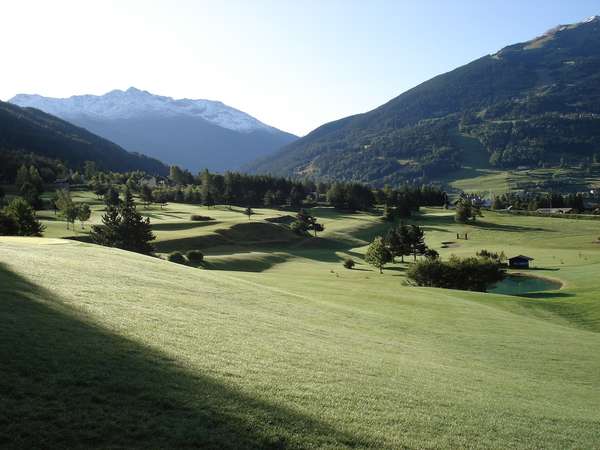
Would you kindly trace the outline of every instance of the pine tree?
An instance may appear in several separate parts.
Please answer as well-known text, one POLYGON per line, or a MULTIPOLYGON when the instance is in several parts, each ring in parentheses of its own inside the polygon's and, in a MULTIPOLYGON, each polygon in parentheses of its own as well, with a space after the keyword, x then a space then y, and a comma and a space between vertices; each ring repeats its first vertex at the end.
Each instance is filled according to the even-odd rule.
POLYGON ((107 204, 105 212, 102 218, 102 225, 94 225, 90 233, 90 236, 93 242, 100 245, 120 248, 120 240, 119 242, 120 233, 119 229, 121 221, 117 207, 107 204))
POLYGON ((110 186, 104 195, 104 200, 106 205, 117 206, 119 205, 120 201, 119 194, 118 190, 111 186, 110 186))
POLYGON ((106 246, 120 248, 126 250, 150 255, 153 254, 154 249, 151 242, 155 237, 152 231, 149 218, 144 218, 137 211, 133 196, 129 190, 126 190, 123 201, 119 207, 107 204, 106 211, 102 220, 103 224, 92 227, 90 235, 95 243, 106 246))
POLYGON ((424 241, 424 233, 423 229, 416 225, 411 225, 409 229, 409 240, 410 244, 411 252, 415 261, 417 254, 422 254, 426 251, 427 247, 424 241))
POLYGON ((153 254, 154 248, 150 242, 156 238, 152 231, 149 218, 143 218, 141 214, 137 212, 132 193, 126 189, 123 202, 119 212, 121 217, 121 223, 119 228, 119 239, 122 249, 144 254, 153 254))
POLYGON ((153 201, 153 196, 152 189, 146 184, 144 184, 141 189, 140 196, 145 205, 146 209, 153 201))
POLYGON ((390 253, 387 248, 382 237, 378 235, 369 246, 365 255, 365 261, 370 264, 379 269, 380 274, 383 273, 383 268, 387 263, 391 261, 391 257, 390 253))
MULTIPOLYGON (((19 236, 41 236, 45 228, 45 227, 37 218, 31 205, 21 198, 14 198, 4 210, 4 214, 13 221, 12 230, 13 233, 19 236)), ((2 221, 8 223, 7 219, 2 221)))

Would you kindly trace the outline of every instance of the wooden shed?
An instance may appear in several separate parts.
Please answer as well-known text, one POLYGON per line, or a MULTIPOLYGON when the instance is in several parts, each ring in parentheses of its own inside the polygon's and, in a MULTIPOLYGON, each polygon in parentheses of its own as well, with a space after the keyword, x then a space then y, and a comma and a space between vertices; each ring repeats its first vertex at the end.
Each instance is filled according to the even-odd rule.
POLYGON ((535 259, 524 255, 518 255, 513 257, 509 258, 509 267, 514 268, 529 268, 529 263, 535 259))

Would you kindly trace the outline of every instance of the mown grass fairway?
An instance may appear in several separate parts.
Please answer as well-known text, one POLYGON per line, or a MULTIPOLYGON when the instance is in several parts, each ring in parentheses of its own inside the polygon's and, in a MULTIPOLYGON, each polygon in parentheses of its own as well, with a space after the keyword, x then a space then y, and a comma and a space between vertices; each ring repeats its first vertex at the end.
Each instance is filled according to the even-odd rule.
MULTIPOLYGON (((482 248, 535 257, 534 274, 562 280, 564 289, 516 297, 405 286, 405 264, 392 264, 380 275, 360 260, 371 237, 387 228, 376 215, 339 213, 325 207, 313 210, 327 229, 317 238, 302 240, 261 219, 289 213, 261 209, 250 221, 239 211, 174 204, 148 210, 157 233, 158 252, 198 248, 206 253, 210 271, 182 266, 161 260, 71 240, 47 238, 0 238, 0 391, 0 444, 14 447, 267 448, 574 448, 597 448, 600 437, 600 250, 598 221, 521 217, 489 213, 475 226, 456 225, 448 211, 429 209, 416 219, 426 230, 427 243, 442 254, 471 254, 482 248), (191 213, 214 216, 215 222, 190 222, 191 213), (354 270, 345 270, 340 262, 349 255, 359 262, 354 270), (456 233, 468 232, 469 240, 456 240, 456 233)), ((85 235, 66 231, 64 222, 48 220, 48 236, 85 235)), ((98 221, 101 214, 97 205, 92 221, 98 221)))

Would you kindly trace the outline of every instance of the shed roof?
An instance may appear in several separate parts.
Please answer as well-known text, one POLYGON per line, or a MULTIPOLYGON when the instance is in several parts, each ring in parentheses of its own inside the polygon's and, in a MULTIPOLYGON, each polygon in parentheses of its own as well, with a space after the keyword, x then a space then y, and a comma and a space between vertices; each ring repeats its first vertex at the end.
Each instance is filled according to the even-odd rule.
POLYGON ((509 258, 509 261, 517 259, 520 259, 530 261, 534 260, 534 258, 523 255, 519 255, 509 258))

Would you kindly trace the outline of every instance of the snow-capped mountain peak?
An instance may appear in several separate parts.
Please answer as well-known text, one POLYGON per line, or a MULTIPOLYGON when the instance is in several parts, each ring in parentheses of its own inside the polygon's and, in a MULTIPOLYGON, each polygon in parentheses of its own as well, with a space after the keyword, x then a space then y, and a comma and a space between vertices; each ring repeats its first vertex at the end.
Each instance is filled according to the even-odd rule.
POLYGON ((10 100, 11 103, 24 107, 33 107, 67 120, 83 117, 90 119, 100 119, 105 120, 163 116, 167 117, 184 116, 201 118, 220 127, 241 132, 249 132, 257 130, 273 131, 277 130, 261 122, 248 114, 226 105, 221 102, 202 99, 174 99, 170 97, 155 95, 135 87, 131 87, 126 90, 113 90, 101 96, 91 95, 79 95, 66 98, 56 98, 44 97, 39 95, 19 94, 10 100))

